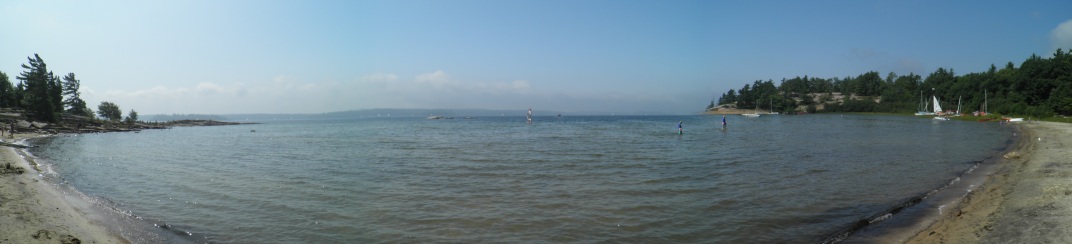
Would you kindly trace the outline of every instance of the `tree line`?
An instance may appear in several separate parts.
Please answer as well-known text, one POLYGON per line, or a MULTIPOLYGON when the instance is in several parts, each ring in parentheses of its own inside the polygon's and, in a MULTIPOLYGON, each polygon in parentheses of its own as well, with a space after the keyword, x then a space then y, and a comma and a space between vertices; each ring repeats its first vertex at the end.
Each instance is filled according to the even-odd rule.
MULTIPOLYGON (((28 113, 29 117, 38 120, 52 122, 58 122, 62 119, 63 115, 82 116, 89 118, 96 118, 92 109, 88 108, 86 102, 80 98, 80 81, 74 73, 69 73, 61 78, 56 76, 47 66, 41 56, 35 53, 32 57, 28 57, 27 63, 20 66, 24 69, 16 78, 19 83, 14 85, 7 74, 0 72, 0 107, 18 109, 28 113)), ((117 122, 122 119, 122 113, 118 105, 111 102, 103 101, 98 107, 97 115, 104 119, 117 122)), ((125 122, 131 125, 139 120, 136 111, 130 110, 125 122)))
MULTIPOLYGON (((1052 57, 1043 58, 1033 54, 1017 67, 1010 61, 1001 70, 992 64, 987 71, 957 75, 953 69, 939 68, 924 78, 917 74, 899 75, 890 71, 884 78, 877 71, 841 78, 796 77, 782 80, 776 87, 773 81, 756 81, 737 90, 731 89, 718 97, 717 104, 733 104, 742 109, 765 108, 772 104, 775 111, 789 112, 800 111, 801 106, 813 111, 815 104, 827 102, 834 93, 864 97, 856 99, 846 99, 840 104, 826 104, 823 111, 834 112, 879 112, 910 113, 920 110, 921 99, 928 99, 932 96, 938 97, 943 108, 956 108, 959 99, 963 111, 982 111, 985 101, 988 112, 993 113, 1042 117, 1051 117, 1057 115, 1072 115, 1072 53, 1058 48, 1052 57)), ((713 100, 708 107, 714 107, 717 102, 713 100)))

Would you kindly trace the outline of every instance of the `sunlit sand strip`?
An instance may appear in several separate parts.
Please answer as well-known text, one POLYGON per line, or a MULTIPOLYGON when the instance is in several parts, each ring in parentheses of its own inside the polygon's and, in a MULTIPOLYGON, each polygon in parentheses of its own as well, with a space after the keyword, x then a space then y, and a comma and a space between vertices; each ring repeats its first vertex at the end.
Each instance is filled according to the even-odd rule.
POLYGON ((971 194, 957 206, 947 207, 938 221, 909 240, 908 243, 972 243, 985 242, 1008 243, 1072 243, 1072 232, 1067 229, 1072 223, 1072 147, 1072 124, 1045 122, 1031 122, 1016 125, 1022 126, 1024 134, 1016 150, 1005 155, 1004 167, 991 177, 981 189, 971 194))

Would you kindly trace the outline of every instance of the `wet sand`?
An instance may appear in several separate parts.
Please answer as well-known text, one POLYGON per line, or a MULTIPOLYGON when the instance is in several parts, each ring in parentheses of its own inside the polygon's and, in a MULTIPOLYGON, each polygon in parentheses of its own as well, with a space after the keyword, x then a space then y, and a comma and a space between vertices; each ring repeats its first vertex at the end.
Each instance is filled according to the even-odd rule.
MULTIPOLYGON (((10 147, 0 147, 0 183, 0 243, 130 243, 91 219, 81 210, 68 201, 69 197, 41 177, 31 164, 10 147), (25 172, 18 173, 20 167, 25 172)), ((16 138, 36 136, 31 134, 20 135, 16 138)), ((13 139, 4 138, 9 143, 13 139)))
POLYGON ((1006 155, 1002 167, 984 184, 964 199, 951 211, 947 211, 932 225, 909 239, 906 243, 1072 243, 1072 189, 1072 147, 1072 124, 1048 122, 1033 122, 1014 125, 1022 128, 1021 140, 1013 151, 1006 155))

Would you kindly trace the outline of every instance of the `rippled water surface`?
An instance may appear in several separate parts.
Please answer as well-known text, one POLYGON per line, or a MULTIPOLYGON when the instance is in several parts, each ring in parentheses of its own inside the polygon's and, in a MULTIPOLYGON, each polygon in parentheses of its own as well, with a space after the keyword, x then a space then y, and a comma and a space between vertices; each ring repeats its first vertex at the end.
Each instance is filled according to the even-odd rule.
POLYGON ((272 121, 262 124, 52 137, 31 142, 41 147, 30 150, 72 187, 120 211, 141 218, 127 222, 128 235, 150 235, 144 240, 179 242, 293 243, 298 242, 584 242, 607 241, 640 242, 816 242, 864 217, 889 209, 892 205, 941 186, 977 161, 992 155, 1008 143, 1011 132, 994 123, 944 121, 898 116, 817 115, 797 116, 779 115, 756 118, 729 116, 727 130, 720 128, 721 116, 539 117, 529 126, 521 117, 483 117, 472 119, 377 118, 309 121, 272 121), (677 134, 677 121, 684 121, 685 134, 677 134))

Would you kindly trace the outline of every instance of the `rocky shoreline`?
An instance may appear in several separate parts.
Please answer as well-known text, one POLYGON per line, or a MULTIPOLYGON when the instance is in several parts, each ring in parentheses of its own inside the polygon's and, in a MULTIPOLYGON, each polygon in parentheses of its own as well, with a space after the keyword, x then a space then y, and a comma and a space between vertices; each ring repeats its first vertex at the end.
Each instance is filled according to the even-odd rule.
POLYGON ((10 128, 14 127, 15 131, 19 133, 58 134, 93 133, 120 132, 137 132, 142 130, 161 129, 169 129, 174 127, 217 126, 251 124, 259 124, 257 123, 249 123, 229 122, 210 120, 182 120, 163 122, 146 123, 142 122, 131 124, 127 124, 74 119, 58 123, 51 123, 32 121, 27 120, 23 118, 11 119, 1 119, 0 122, 7 121, 0 124, 0 131, 6 133, 10 133, 10 128))

